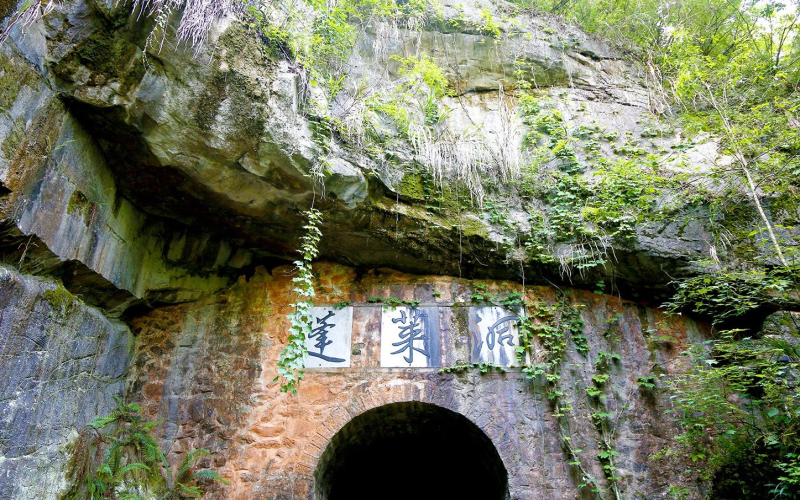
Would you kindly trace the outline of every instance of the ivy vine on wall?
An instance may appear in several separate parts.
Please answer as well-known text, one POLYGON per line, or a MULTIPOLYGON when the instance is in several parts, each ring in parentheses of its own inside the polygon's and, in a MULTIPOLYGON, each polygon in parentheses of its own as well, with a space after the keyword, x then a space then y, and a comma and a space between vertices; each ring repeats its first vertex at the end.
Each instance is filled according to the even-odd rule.
POLYGON ((302 257, 294 262, 297 274, 292 280, 295 286, 293 290, 297 295, 297 300, 293 305, 294 311, 287 316, 291 324, 287 344, 281 352, 277 367, 278 374, 272 382, 281 382, 281 391, 296 394, 298 385, 303 376, 307 351, 305 340, 311 332, 313 319, 312 310, 315 293, 313 281, 312 262, 318 255, 318 245, 321 238, 321 231, 319 227, 322 221, 322 213, 314 207, 303 213, 307 223, 303 226, 305 232, 301 238, 301 244, 298 250, 302 257))

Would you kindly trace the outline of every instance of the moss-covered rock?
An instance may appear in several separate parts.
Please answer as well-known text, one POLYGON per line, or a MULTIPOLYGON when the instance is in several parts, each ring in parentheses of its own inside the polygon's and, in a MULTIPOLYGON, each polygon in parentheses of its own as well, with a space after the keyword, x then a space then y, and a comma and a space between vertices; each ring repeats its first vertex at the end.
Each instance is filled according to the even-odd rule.
POLYGON ((25 87, 33 84, 38 81, 40 77, 24 62, 16 58, 12 58, 6 53, 0 51, 0 111, 7 111, 15 101, 20 90, 25 87))
POLYGON ((398 187, 398 194, 403 198, 412 201, 424 201, 426 197, 425 190, 423 186, 423 179, 421 175, 415 172, 409 172, 404 175, 398 187))
POLYGON ((13 125, 10 131, 3 139, 0 148, 5 158, 13 158, 17 148, 24 138, 25 136, 25 122, 24 118, 20 117, 13 122, 13 125))
POLYGON ((53 310, 62 315, 68 314, 71 310, 77 299, 74 295, 64 288, 63 284, 59 283, 55 288, 51 288, 44 291, 43 296, 53 310))

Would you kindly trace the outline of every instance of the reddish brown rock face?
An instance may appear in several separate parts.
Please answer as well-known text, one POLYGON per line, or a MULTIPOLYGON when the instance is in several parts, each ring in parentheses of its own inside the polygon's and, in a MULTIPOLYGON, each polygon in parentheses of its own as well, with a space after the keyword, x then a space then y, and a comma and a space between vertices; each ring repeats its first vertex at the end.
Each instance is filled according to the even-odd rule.
MULTIPOLYGON (((665 498, 683 466, 669 459, 654 463, 649 457, 667 445, 677 431, 664 390, 638 387, 637 377, 680 371, 682 360, 677 356, 691 343, 703 340, 704 328, 682 317, 666 317, 662 312, 612 297, 574 290, 571 294, 573 303, 579 304, 590 351, 583 357, 570 342, 560 376, 565 399, 571 406, 568 429, 559 429, 541 380, 529 381, 519 369, 482 374, 476 369, 445 375, 432 368, 381 368, 380 363, 381 304, 368 304, 371 297, 395 297, 438 306, 443 367, 469 361, 468 305, 473 283, 455 278, 410 276, 380 269, 359 277, 353 269, 318 262, 314 267, 318 278, 316 304, 353 303, 351 368, 308 369, 297 396, 285 395, 274 382, 278 354, 285 344, 289 328, 287 317, 294 299, 290 268, 277 268, 271 275, 261 272, 231 288, 197 303, 161 308, 133 322, 138 344, 130 379, 131 393, 150 418, 163 420, 160 438, 173 453, 202 446, 213 452, 206 462, 232 481, 230 485, 215 487, 211 498, 246 499, 295 499, 325 497, 323 479, 336 473, 330 464, 347 461, 347 454, 335 455, 351 435, 380 436, 381 414, 397 415, 385 409, 355 423, 338 438, 333 437, 358 416, 394 403, 422 402, 444 410, 424 413, 447 429, 447 415, 455 415, 453 430, 492 444, 507 474, 509 498, 581 498, 580 476, 565 454, 558 432, 570 435, 572 447, 581 449, 585 469, 607 488, 598 454, 598 444, 603 438, 591 418, 596 406, 587 395, 600 351, 619 354, 620 359, 610 365, 604 409, 609 412, 620 487, 624 498, 665 498)), ((530 287, 525 290, 526 299, 554 303, 557 290, 547 287, 530 287)), ((486 282, 488 294, 522 291, 517 283, 486 282)), ((462 460, 447 449, 427 450, 440 464, 462 460)), ((412 429, 418 415, 405 418, 412 429)), ((458 480, 432 473, 443 482, 458 480)), ((358 445, 369 446, 366 436, 358 445)))

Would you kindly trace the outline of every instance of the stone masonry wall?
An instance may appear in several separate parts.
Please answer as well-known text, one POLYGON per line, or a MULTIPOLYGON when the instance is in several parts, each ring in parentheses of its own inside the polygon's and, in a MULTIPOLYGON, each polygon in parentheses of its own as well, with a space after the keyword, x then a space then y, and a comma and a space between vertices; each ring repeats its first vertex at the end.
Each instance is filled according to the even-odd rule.
MULTIPOLYGON (((464 361, 467 332, 463 316, 474 282, 446 277, 419 277, 379 269, 360 276, 353 269, 325 263, 316 265, 318 296, 315 304, 354 303, 351 368, 308 369, 297 396, 285 395, 274 382, 276 361, 286 339, 293 295, 290 268, 276 268, 271 275, 263 271, 227 290, 197 303, 164 307, 134 321, 133 328, 137 336, 135 360, 130 379, 130 395, 143 405, 149 418, 166 420, 159 436, 178 458, 184 449, 206 447, 213 453, 206 461, 231 480, 230 486, 217 486, 211 498, 246 499, 306 499, 313 495, 313 476, 319 458, 332 436, 356 415, 391 402, 423 401, 461 413, 483 430, 495 445, 508 471, 511 498, 581 498, 577 479, 561 447, 552 408, 539 381, 529 382, 519 370, 483 374, 473 371, 445 375, 431 368, 380 368, 380 304, 369 304, 369 297, 394 297, 439 305, 445 366, 464 361)), ((676 458, 653 462, 649 457, 661 449, 678 430, 667 413, 669 403, 661 388, 650 390, 637 386, 637 377, 677 371, 683 362, 678 356, 690 343, 702 340, 705 328, 685 318, 665 316, 662 312, 609 296, 573 290, 574 301, 580 304, 590 351, 584 358, 571 345, 561 376, 573 409, 570 424, 574 447, 584 449, 585 464, 606 488, 597 454, 599 435, 591 419, 585 388, 590 385, 599 351, 616 352, 622 359, 610 369, 613 392, 605 405, 614 416, 614 442, 624 498, 667 498, 667 489, 679 481, 673 472, 686 467, 676 458)), ((549 287, 530 287, 525 290, 527 299, 553 303, 557 290, 549 287)), ((484 281, 490 293, 520 291, 520 284, 484 281)))

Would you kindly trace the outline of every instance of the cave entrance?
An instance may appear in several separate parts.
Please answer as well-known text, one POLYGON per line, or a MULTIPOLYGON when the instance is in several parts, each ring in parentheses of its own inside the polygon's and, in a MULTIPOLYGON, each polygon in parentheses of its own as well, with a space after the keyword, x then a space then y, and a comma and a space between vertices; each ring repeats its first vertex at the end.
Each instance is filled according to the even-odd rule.
POLYGON ((484 432, 464 416, 436 405, 418 402, 403 402, 385 405, 368 411, 356 417, 343 427, 331 440, 320 458, 315 474, 315 499, 320 500, 435 500, 457 498, 461 500, 506 500, 508 496, 508 479, 507 472, 497 450, 484 432))

